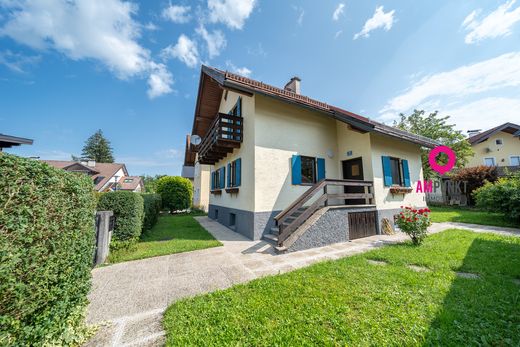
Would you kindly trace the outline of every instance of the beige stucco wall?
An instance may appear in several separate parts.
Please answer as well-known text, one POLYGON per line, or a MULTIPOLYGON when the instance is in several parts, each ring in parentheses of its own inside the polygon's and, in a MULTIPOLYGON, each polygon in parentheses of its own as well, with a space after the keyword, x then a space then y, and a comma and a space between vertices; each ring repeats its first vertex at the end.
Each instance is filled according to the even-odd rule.
POLYGON ((513 156, 520 156, 520 138, 515 137, 511 134, 503 132, 500 132, 490 137, 489 139, 481 143, 476 144, 472 147, 474 151, 474 155, 467 164, 467 167, 472 167, 482 165, 484 165, 484 158, 488 158, 493 157, 497 166, 511 166, 510 157, 513 156), (502 139, 503 143, 502 145, 496 145, 496 139, 502 139))
POLYGON ((225 207, 251 211, 254 211, 254 195, 255 191, 254 176, 255 150, 254 152, 254 135, 255 119, 254 115, 255 105, 255 98, 229 91, 226 100, 224 92, 223 95, 219 112, 223 113, 227 113, 233 108, 237 101, 240 95, 242 98, 242 111, 244 130, 243 137, 243 141, 240 147, 236 149, 225 158, 216 163, 213 167, 211 171, 216 170, 226 165, 226 185, 227 183, 227 164, 232 161, 238 158, 242 158, 241 163, 241 184, 238 194, 228 194, 223 189, 221 195, 209 194, 209 203, 225 207))
POLYGON ((291 180, 291 159, 294 154, 323 158, 325 162, 326 177, 338 179, 337 138, 336 121, 316 112, 289 104, 264 96, 257 96, 255 107, 256 112, 255 127, 255 175, 256 190, 254 212, 281 210, 285 208, 307 190, 310 186, 292 185, 291 180), (330 149, 335 156, 331 159, 326 154, 330 149))
POLYGON ((425 193, 416 193, 415 189, 418 181, 423 179, 420 148, 419 145, 382 135, 370 133, 371 143, 372 162, 375 200, 378 209, 391 209, 400 208, 401 205, 420 207, 426 206, 425 193), (390 156, 408 160, 411 185, 413 189, 412 193, 393 195, 389 192, 389 188, 384 186, 384 181, 382 160, 382 156, 390 156))
POLYGON ((210 165, 202 165, 197 162, 196 161, 194 169, 194 178, 193 182, 194 188, 193 202, 193 206, 199 208, 203 209, 204 211, 208 211, 209 200, 210 180, 210 165))

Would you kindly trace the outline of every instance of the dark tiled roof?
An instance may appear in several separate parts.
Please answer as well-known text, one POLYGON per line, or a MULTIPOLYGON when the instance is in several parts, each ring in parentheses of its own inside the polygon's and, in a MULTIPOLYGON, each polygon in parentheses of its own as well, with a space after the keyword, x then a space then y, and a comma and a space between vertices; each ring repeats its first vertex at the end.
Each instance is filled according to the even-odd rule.
POLYGON ((468 142, 473 145, 474 144, 482 142, 486 140, 491 136, 496 133, 505 130, 510 133, 514 133, 516 136, 520 135, 520 125, 508 122, 500 125, 491 129, 485 131, 474 135, 468 138, 468 142))
POLYGON ((18 146, 22 144, 27 144, 32 145, 34 140, 25 138, 18 137, 2 134, 0 132, 0 148, 9 148, 14 146, 18 146))
POLYGON ((203 65, 202 72, 206 74, 222 85, 228 87, 240 90, 245 90, 251 92, 255 92, 275 97, 281 100, 317 110, 326 113, 335 118, 350 124, 354 127, 366 131, 371 131, 380 133, 409 141, 423 146, 432 148, 440 144, 437 141, 421 136, 410 133, 375 121, 363 116, 354 113, 302 95, 266 84, 262 82, 258 81, 232 73, 203 65))

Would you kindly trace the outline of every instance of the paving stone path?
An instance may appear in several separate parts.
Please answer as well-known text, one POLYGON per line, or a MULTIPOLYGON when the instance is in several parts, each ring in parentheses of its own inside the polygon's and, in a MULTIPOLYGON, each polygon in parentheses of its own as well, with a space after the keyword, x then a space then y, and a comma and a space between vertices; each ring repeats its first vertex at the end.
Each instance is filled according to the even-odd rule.
MULTIPOLYGON (((164 342, 164 332, 161 324, 162 314, 169 304, 179 299, 230 287, 235 284, 245 282, 267 275, 282 273, 306 266, 319 261, 342 258, 370 250, 387 244, 401 242, 407 238, 406 234, 380 235, 298 252, 277 255, 272 246, 264 241, 252 241, 205 217, 197 217, 198 222, 224 245, 220 247, 128 262, 93 269, 93 288, 89 296, 90 304, 88 310, 87 321, 92 324, 101 324, 97 334, 85 346, 161 346, 164 342)), ((455 223, 438 223, 431 227, 431 232, 437 232, 450 228, 464 228, 479 232, 496 232, 502 234, 520 236, 520 229, 493 228, 455 223)))

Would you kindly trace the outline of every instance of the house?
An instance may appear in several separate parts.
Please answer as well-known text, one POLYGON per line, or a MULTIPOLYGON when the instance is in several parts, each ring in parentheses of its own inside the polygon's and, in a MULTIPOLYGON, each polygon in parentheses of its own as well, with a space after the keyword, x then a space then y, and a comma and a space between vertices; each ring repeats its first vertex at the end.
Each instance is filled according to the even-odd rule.
POLYGON ((467 140, 471 145, 474 152, 474 156, 470 160, 466 166, 473 167, 481 165, 494 166, 498 167, 499 174, 504 172, 506 168, 516 170, 520 165, 520 125, 508 122, 488 130, 481 132, 472 132, 467 140))
POLYGON ((431 148, 439 144, 430 139, 405 132, 331 105, 302 95, 300 91, 301 80, 295 77, 282 89, 238 75, 202 65, 192 133, 203 138, 199 146, 189 145, 186 158, 186 165, 210 166, 209 180, 196 181, 197 189, 210 188, 208 212, 209 217, 252 239, 266 238, 275 241, 279 251, 292 251, 381 233, 386 220, 392 224, 394 215, 399 212, 402 205, 425 207, 425 194, 415 192, 415 183, 423 179, 420 149, 426 147, 431 148))
POLYGON ((210 165, 203 165, 196 161, 196 153, 190 150, 191 146, 190 139, 190 135, 187 135, 185 149, 185 159, 181 175, 182 177, 190 179, 193 185, 193 195, 192 206, 208 212, 209 206, 209 193, 210 187, 209 183, 210 175, 210 165))
POLYGON ((141 177, 137 176, 129 176, 125 164, 111 163, 97 163, 92 160, 77 162, 79 161, 68 161, 46 160, 41 160, 43 161, 51 166, 71 172, 78 172, 86 174, 92 177, 94 184, 94 189, 99 192, 107 192, 117 190, 122 190, 136 192, 144 192, 144 184, 141 177))
POLYGON ((19 146, 23 144, 27 144, 32 145, 34 140, 25 138, 18 137, 2 134, 0 132, 0 151, 1 153, 4 148, 10 148, 14 146, 19 146))

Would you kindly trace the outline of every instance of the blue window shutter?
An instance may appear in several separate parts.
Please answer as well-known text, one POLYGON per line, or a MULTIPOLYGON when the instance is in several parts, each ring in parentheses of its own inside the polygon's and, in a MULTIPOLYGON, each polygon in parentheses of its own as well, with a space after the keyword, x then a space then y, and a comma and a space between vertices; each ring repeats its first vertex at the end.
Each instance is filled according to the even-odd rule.
POLYGON ((384 183, 385 186, 391 186, 392 184, 392 179, 391 166, 390 157, 386 156, 382 156, 383 169, 384 183))
POLYGON ((221 167, 223 168, 220 168, 221 173, 220 174, 220 184, 219 188, 221 189, 225 188, 225 167, 221 167))
POLYGON ((317 158, 317 181, 319 181, 323 179, 325 179, 326 174, 325 173, 325 159, 323 158, 317 158))
POLYGON ((235 186, 237 187, 241 185, 241 158, 240 158, 236 160, 235 169, 236 176, 235 181, 235 186))
POLYGON ((239 97, 237 103, 237 116, 242 116, 241 108, 242 104, 242 99, 243 98, 239 97))
POLYGON ((214 170, 211 174, 211 190, 214 190, 215 188, 215 172, 214 170))
POLYGON ((410 176, 409 169, 408 160, 403 159, 401 162, 402 162, 403 178, 405 187, 411 187, 410 176))
POLYGON ((292 184, 294 185, 298 185, 302 183, 301 174, 301 157, 298 155, 293 155, 292 158, 292 166, 291 164, 292 170, 292 184))
POLYGON ((227 168, 227 187, 232 187, 231 176, 231 163, 228 163, 227 168))

